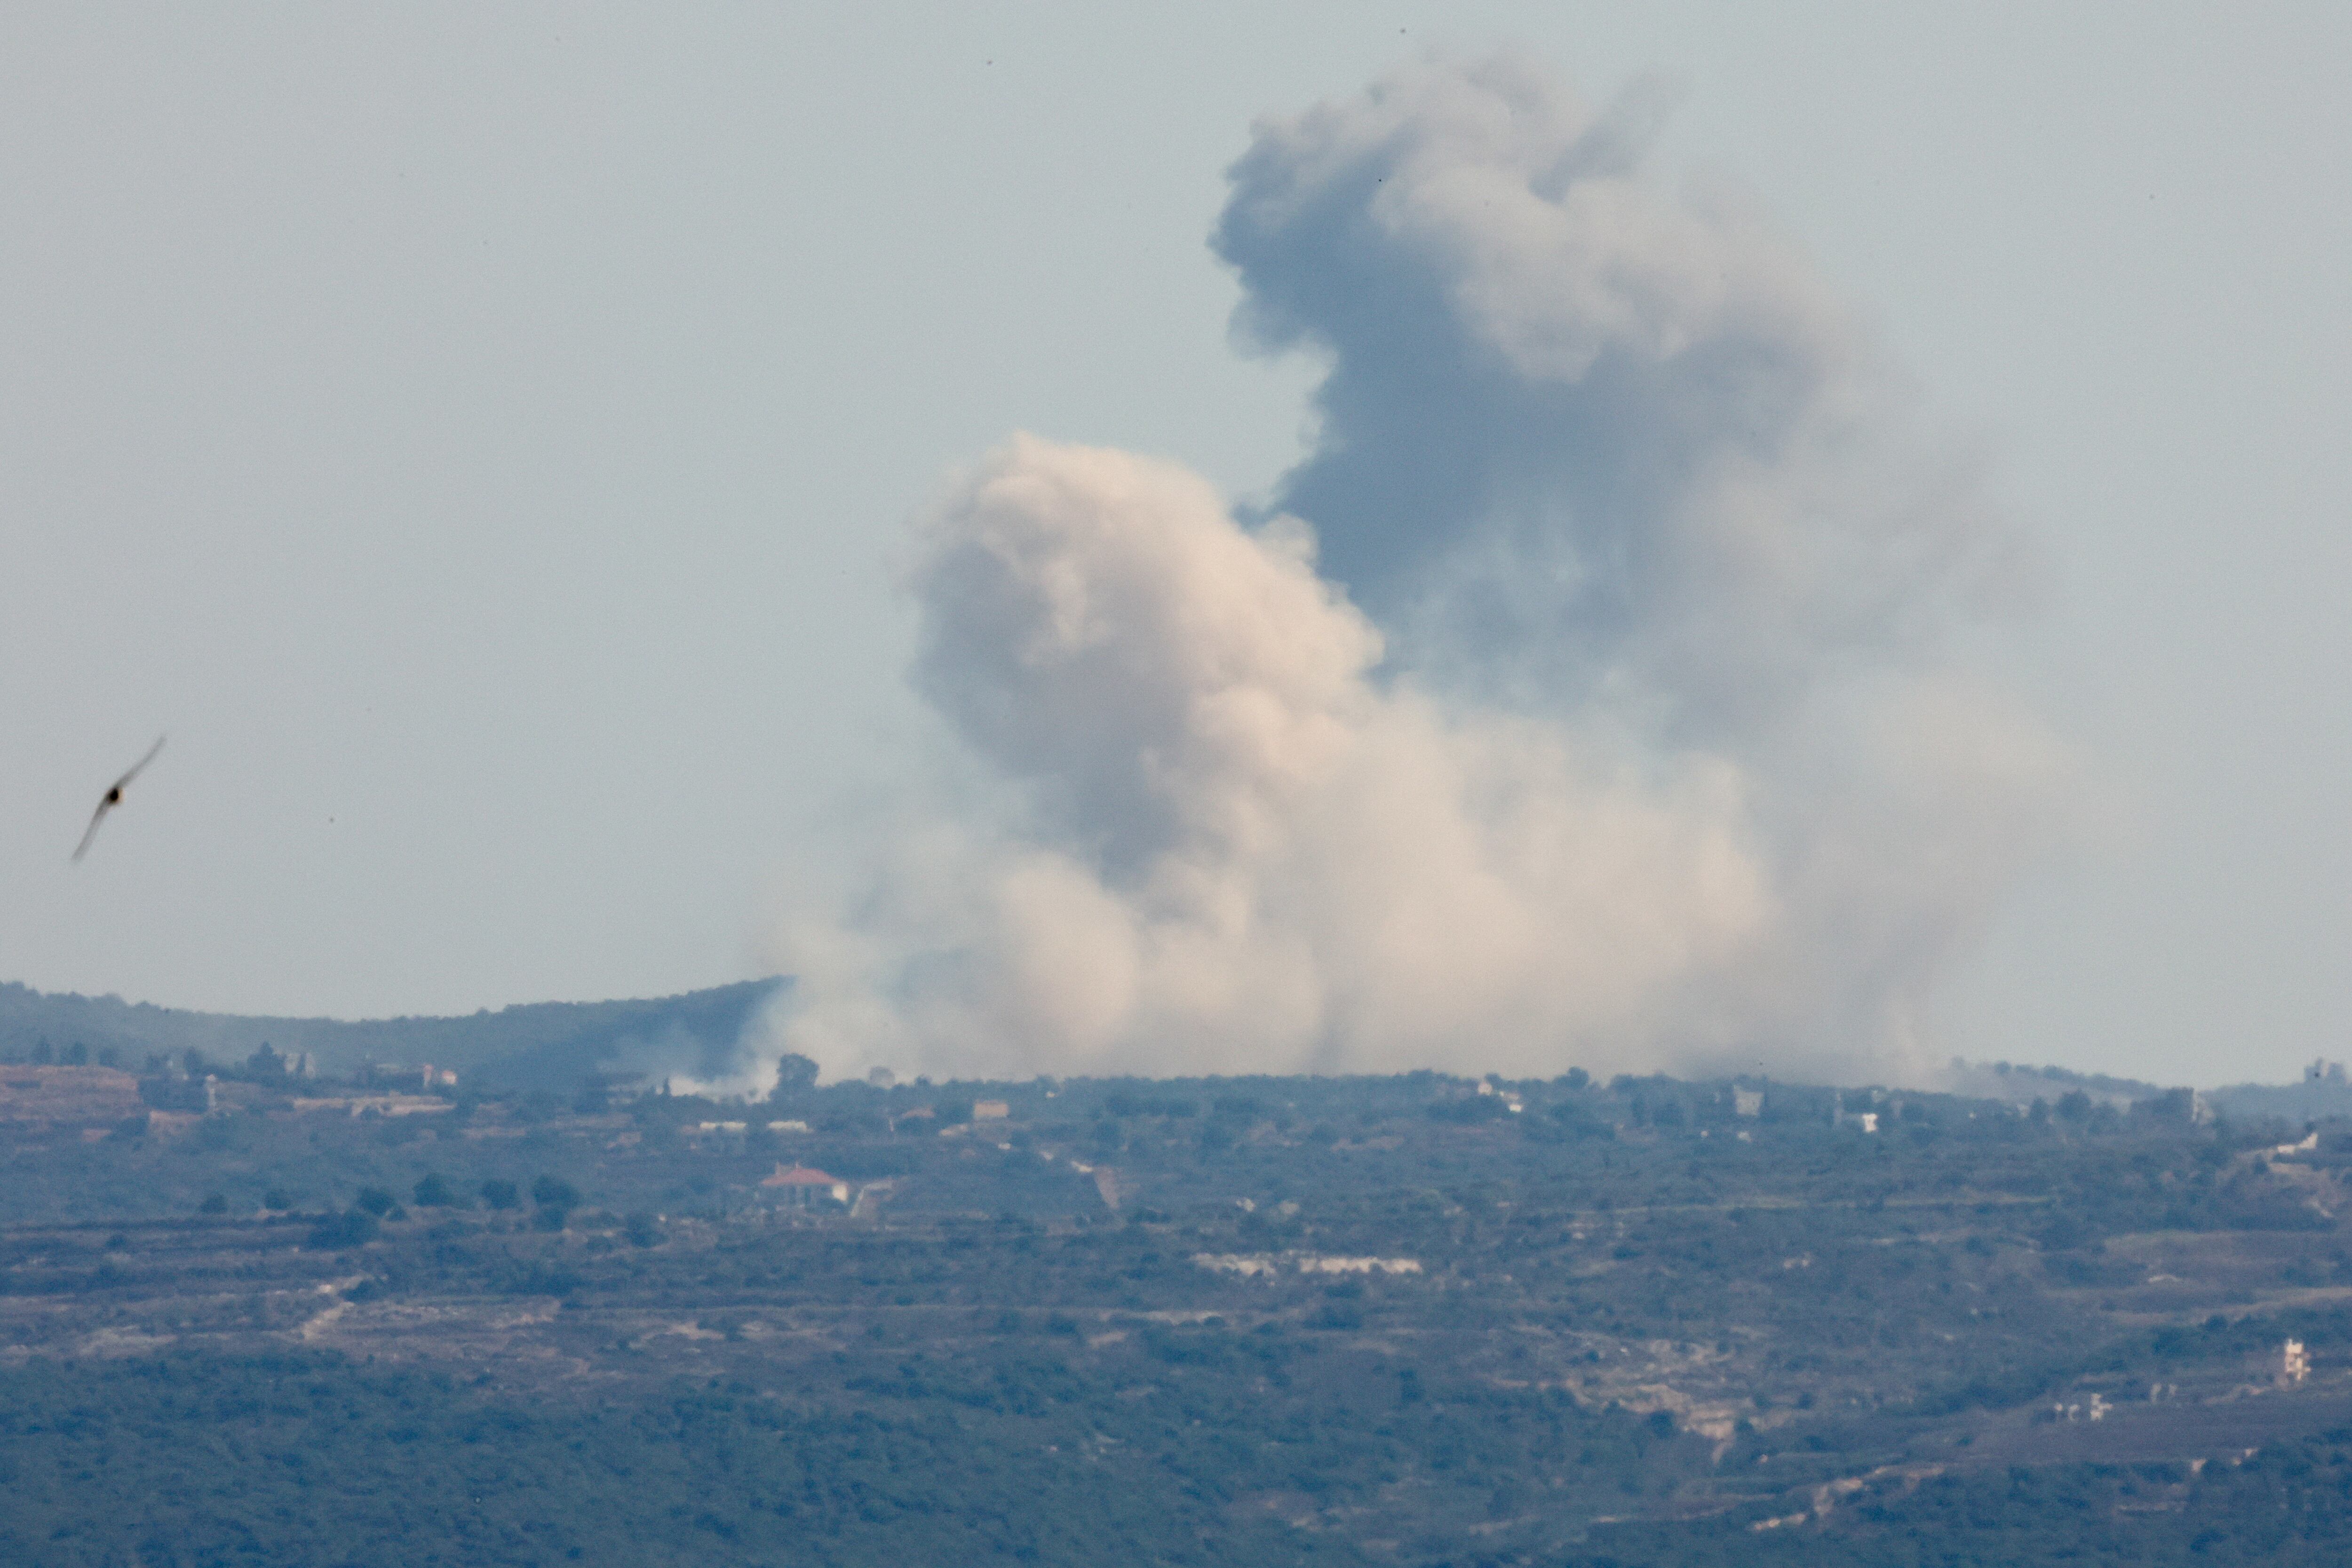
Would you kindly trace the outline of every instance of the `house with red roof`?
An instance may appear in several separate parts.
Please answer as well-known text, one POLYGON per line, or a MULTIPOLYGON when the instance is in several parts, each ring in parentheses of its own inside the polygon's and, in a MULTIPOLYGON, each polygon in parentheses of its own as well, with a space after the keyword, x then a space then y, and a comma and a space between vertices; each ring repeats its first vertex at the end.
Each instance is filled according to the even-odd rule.
POLYGON ((846 1205, 851 1199, 851 1184, 818 1169, 798 1165, 788 1167, 778 1162, 773 1173, 760 1182, 762 1196, 800 1207, 823 1199, 846 1205))

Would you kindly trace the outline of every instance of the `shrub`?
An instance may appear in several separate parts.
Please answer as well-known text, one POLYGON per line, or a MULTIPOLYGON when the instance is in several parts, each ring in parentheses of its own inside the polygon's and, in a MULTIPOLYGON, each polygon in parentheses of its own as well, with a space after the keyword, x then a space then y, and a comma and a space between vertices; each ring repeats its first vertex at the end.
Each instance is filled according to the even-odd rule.
POLYGON ((375 1215, 355 1208, 342 1213, 326 1215, 315 1225, 306 1244, 313 1249, 334 1250, 361 1246, 375 1239, 379 1232, 379 1223, 375 1215))

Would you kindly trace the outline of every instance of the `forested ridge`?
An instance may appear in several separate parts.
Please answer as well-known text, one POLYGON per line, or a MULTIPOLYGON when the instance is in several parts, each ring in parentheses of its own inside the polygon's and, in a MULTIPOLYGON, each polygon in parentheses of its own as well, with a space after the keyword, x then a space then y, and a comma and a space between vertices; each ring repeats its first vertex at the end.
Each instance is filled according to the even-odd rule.
POLYGON ((588 1003, 525 1004, 470 1015, 354 1021, 213 1014, 126 1002, 120 997, 45 994, 14 983, 0 983, 0 1059, 79 1058, 136 1069, 156 1053, 178 1058, 190 1049, 224 1063, 243 1061, 265 1045, 287 1058, 306 1053, 327 1073, 341 1076, 376 1062, 432 1063, 518 1089, 565 1087, 584 1073, 626 1062, 641 1071, 657 1063, 676 1071, 709 1071, 730 1065, 744 1028, 785 983, 772 978, 662 998, 588 1003))

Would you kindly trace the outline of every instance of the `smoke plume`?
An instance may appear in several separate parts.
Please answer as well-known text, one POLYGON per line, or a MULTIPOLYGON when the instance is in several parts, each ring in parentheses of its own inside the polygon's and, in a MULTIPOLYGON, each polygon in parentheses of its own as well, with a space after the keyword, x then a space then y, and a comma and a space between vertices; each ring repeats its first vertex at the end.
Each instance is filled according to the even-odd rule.
POLYGON ((1930 987, 2043 840, 2066 780, 2063 755, 2030 719, 1969 677, 1948 652, 1955 632, 2014 595, 2019 552, 1955 458, 1911 431, 1907 396, 1801 257, 1727 192, 1668 193, 1642 171, 1655 96, 1639 92, 1601 114, 1511 59, 1419 65, 1355 97, 1257 127, 1213 242, 1245 287, 1236 331, 1255 349, 1321 355, 1318 439, 1265 510, 1247 514, 1176 465, 1020 437, 976 468, 919 527, 910 581, 923 627, 915 680, 1003 798, 893 833, 862 896, 786 933, 797 983, 778 1042, 842 1073, 877 1065, 944 1074, 1360 1070, 1767 1068, 1784 1074, 1919 1071, 1930 987))

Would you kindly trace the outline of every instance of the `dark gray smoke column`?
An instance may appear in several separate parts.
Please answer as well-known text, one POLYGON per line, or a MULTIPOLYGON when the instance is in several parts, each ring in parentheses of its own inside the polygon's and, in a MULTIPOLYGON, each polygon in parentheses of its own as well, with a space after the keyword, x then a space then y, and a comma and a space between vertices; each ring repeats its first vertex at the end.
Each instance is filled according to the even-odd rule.
POLYGON ((1996 585, 2011 550, 1950 460, 1923 453, 1899 426, 1904 400, 1807 263, 1727 191, 1666 197, 1638 169, 1660 108, 1655 92, 1636 92, 1599 116, 1528 66, 1498 58, 1408 70, 1356 97, 1260 126, 1213 241, 1247 289, 1238 333, 1264 350, 1309 348, 1329 356, 1317 450, 1282 485, 1277 505, 1315 525, 1326 570, 1390 629, 1402 662, 1540 707, 1562 708, 1596 694, 1650 706, 1680 738, 1705 741, 1772 721, 1832 662, 1916 656, 1956 605, 1996 585))

